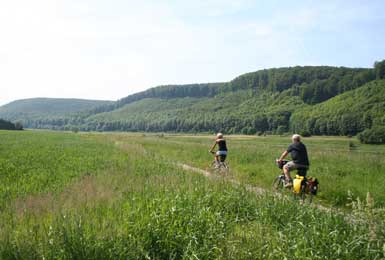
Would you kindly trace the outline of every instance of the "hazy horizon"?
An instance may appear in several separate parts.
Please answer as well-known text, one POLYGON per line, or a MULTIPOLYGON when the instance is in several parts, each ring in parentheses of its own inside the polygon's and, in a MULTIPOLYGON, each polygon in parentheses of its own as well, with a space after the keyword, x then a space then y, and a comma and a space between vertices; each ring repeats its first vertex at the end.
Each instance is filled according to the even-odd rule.
MULTIPOLYGON (((136 92, 131 93, 120 97, 116 99, 91 99, 79 97, 54 97, 56 96, 51 97, 43 96, 34 96, 23 98, 12 100, 8 102, 4 103, 0 103, 0 106, 5 105, 6 105, 15 101, 27 100, 32 99, 74 99, 85 100, 106 101, 116 101, 127 96, 156 87, 163 86, 161 85, 154 85, 156 86, 151 86, 147 88, 145 88, 136 92)), ((175 84, 169 83, 171 84, 164 84, 167 85, 180 85, 187 84, 216 83, 220 83, 217 81, 215 82, 196 82, 179 84, 175 84)), ((329 66, 331 65, 296 65, 294 66, 329 66)), ((236 77, 242 75, 242 74, 246 74, 250 72, 254 72, 256 71, 249 71, 249 72, 245 72, 241 74, 236 76, 236 77)), ((354 67, 357 68, 373 68, 371 67, 354 67)), ((270 68, 264 68, 266 69, 270 69, 277 68, 279 67, 274 67, 270 68)), ((293 66, 287 66, 290 67, 295 67, 293 66)), ((278 68, 283 68, 281 67, 280 67, 278 68)))
POLYGON ((372 67, 374 62, 385 58, 385 27, 384 1, 378 1, 310 1, 247 1, 212 0, 187 3, 172 1, 148 1, 136 2, 117 0, 106 2, 84 0, 80 1, 46 0, 31 1, 22 0, 0 3, 0 23, 8 26, 0 26, 0 83, 1 89, 0 106, 18 99, 41 97, 54 98, 69 98, 103 100, 116 100, 137 92, 160 85, 217 82, 229 81, 242 74, 266 68, 315 65, 354 67, 372 67))

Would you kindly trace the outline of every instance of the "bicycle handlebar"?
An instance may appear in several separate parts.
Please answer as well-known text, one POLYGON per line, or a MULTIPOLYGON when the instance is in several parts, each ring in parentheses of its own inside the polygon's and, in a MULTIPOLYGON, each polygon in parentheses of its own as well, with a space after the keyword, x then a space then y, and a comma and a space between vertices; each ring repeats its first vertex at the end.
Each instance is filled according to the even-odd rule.
POLYGON ((277 166, 281 169, 282 169, 285 164, 289 162, 288 160, 281 160, 281 161, 280 163, 278 159, 276 159, 275 162, 277 166))

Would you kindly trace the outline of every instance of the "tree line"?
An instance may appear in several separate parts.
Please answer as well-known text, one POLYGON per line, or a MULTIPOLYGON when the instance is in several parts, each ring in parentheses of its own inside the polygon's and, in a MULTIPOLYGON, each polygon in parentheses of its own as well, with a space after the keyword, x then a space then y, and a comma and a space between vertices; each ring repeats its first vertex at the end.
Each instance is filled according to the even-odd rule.
POLYGON ((13 123, 9 121, 1 119, 0 120, 0 130, 23 130, 23 127, 21 123, 19 122, 13 123))
POLYGON ((163 132, 209 132, 222 131, 226 133, 258 134, 269 133, 279 134, 292 131, 299 132, 310 135, 354 135, 378 125, 385 124, 383 100, 385 96, 383 79, 385 78, 385 61, 375 63, 373 68, 354 68, 319 66, 292 67, 262 70, 242 75, 229 82, 217 83, 160 86, 125 97, 116 102, 108 103, 80 113, 46 116, 22 121, 26 126, 34 128, 47 128, 61 130, 78 129, 84 131, 140 131, 163 132))

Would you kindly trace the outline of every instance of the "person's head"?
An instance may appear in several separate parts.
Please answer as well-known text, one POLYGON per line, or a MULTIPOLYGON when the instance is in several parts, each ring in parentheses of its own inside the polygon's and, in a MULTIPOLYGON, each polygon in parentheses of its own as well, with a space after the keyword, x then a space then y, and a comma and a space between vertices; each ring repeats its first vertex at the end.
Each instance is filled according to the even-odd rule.
POLYGON ((222 139, 223 138, 223 134, 221 133, 217 133, 216 138, 218 139, 222 139))
POLYGON ((301 140, 301 136, 297 134, 294 134, 292 137, 293 144, 294 143, 299 143, 301 140))

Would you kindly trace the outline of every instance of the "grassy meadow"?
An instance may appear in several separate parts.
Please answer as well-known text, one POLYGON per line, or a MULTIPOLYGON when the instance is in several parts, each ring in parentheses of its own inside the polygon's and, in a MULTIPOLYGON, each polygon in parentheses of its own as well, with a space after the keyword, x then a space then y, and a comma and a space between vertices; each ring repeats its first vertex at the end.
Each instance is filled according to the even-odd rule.
POLYGON ((320 179, 321 190, 314 204, 322 203, 328 207, 341 208, 341 211, 325 210, 297 203, 290 196, 278 197, 269 192, 260 195, 247 190, 246 185, 251 185, 271 189, 272 180, 280 172, 273 162, 288 145, 291 137, 269 137, 232 136, 228 137, 230 171, 227 177, 209 178, 199 174, 181 169, 176 163, 182 163, 206 170, 213 156, 207 152, 214 141, 212 136, 191 136, 131 133, 76 133, 37 131, 9 132, 0 130, 0 259, 385 259, 385 191, 382 186, 385 181, 385 146, 360 145, 354 139, 331 137, 319 137, 305 138, 311 162, 309 174, 320 179), (228 179, 236 180, 241 185, 236 185, 228 179))

